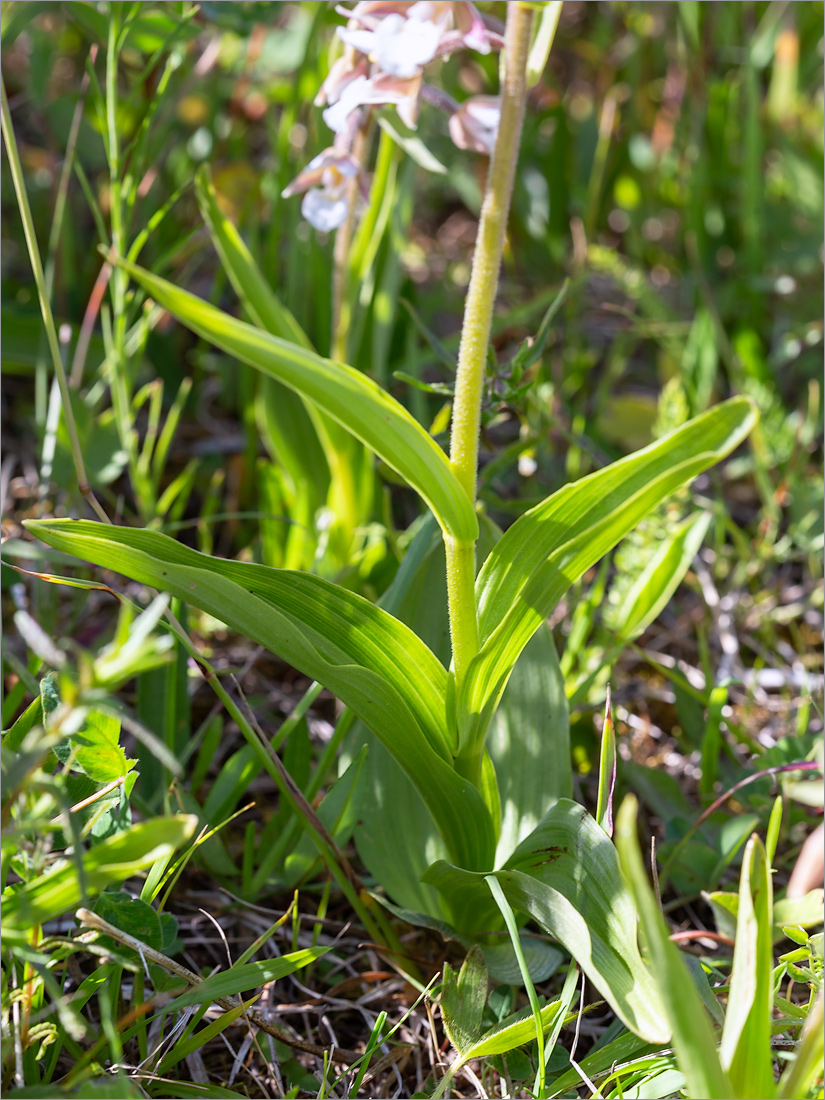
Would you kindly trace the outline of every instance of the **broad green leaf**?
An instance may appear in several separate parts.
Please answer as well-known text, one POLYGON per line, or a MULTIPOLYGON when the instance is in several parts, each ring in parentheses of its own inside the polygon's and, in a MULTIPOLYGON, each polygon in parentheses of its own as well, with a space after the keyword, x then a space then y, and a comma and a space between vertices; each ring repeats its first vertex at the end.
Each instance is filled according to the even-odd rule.
POLYGON ((745 437, 755 421, 755 406, 746 398, 734 398, 702 415, 643 450, 567 486, 519 518, 496 545, 482 567, 476 583, 481 650, 470 665, 457 698, 457 714, 462 746, 483 736, 520 651, 570 586, 631 530, 655 506, 733 450, 745 437))
MULTIPOLYGON (((450 858, 424 801, 393 756, 358 723, 352 730, 347 744, 357 747, 367 737, 371 743, 367 764, 368 797, 355 837, 360 857, 397 906, 444 921, 452 918, 439 893, 420 879, 433 861, 450 858), (405 829, 386 829, 388 814, 405 822, 405 829)), ((394 581, 381 600, 381 606, 412 628, 446 666, 450 658, 449 622, 447 612, 446 569, 443 541, 432 516, 421 519, 394 581)), ((488 520, 481 523, 481 546, 491 546, 499 533, 488 520)), ((527 755, 536 748, 535 741, 542 736, 521 731, 528 744, 527 755)), ((513 741, 509 746, 519 756, 520 742, 513 741)), ((500 966, 495 976, 501 981, 504 972, 500 966)), ((512 954, 505 949, 500 953, 512 961, 512 954)), ((525 813, 529 815, 531 804, 525 803, 525 813)), ((512 799, 519 793, 507 788, 512 799)))
POLYGON ((637 637, 653 622, 668 603, 684 577, 703 541, 712 517, 710 512, 705 512, 682 523, 660 546, 627 593, 621 605, 614 614, 615 629, 623 638, 630 639, 637 637))
POLYGON ((776 939, 781 934, 781 930, 785 925, 801 926, 805 928, 817 927, 823 923, 823 910, 825 910, 825 894, 822 888, 817 888, 798 898, 782 898, 774 903, 773 912, 773 921, 776 939))
MULTIPOLYGON (((180 815, 173 817, 157 817, 131 827, 129 831, 103 841, 81 855, 87 895, 98 894, 109 886, 120 883, 161 858, 173 852, 191 837, 197 824, 197 818, 191 815, 180 815)), ((39 876, 19 889, 5 891, 2 910, 2 925, 4 934, 12 934, 46 922, 78 907, 84 899, 76 864, 67 859, 49 872, 39 876)))
POLYGON ((111 924, 158 951, 163 950, 164 940, 160 916, 154 908, 142 899, 135 898, 123 891, 112 892, 104 891, 95 902, 94 912, 111 924))
POLYGON ((551 629, 544 624, 529 642, 519 657, 492 722, 487 738, 487 748, 495 768, 501 803, 501 824, 495 866, 504 866, 518 844, 529 835, 559 798, 569 798, 572 794, 568 702, 551 629))
POLYGON ((745 849, 741 872, 736 937, 727 1011, 720 1050, 721 1063, 729 1074, 736 1097, 766 1100, 775 1095, 771 1047, 771 1027, 773 998, 772 905, 772 881, 765 850, 757 835, 753 833, 745 849))
POLYGON ((478 792, 451 767, 452 749, 445 716, 446 670, 429 649, 409 628, 359 596, 309 574, 211 558, 187 548, 162 534, 86 521, 58 520, 33 523, 31 529, 46 542, 84 559, 169 592, 211 614, 271 650, 332 691, 362 719, 402 765, 424 800, 454 858, 466 867, 490 867, 494 846, 492 822, 478 792))
MULTIPOLYGON (((536 1029, 534 1017, 528 1006, 520 1012, 506 1019, 485 1033, 469 1047, 463 1061, 506 1053, 536 1040, 536 1029)), ((544 1031, 549 1031, 557 1021, 558 1014, 562 1008, 562 1001, 558 1000, 542 1006, 540 1014, 544 1031)), ((577 1012, 568 1017, 571 1021, 576 1018, 577 1012)))
MULTIPOLYGON (((773 938, 775 942, 783 938, 785 934, 784 930, 787 926, 808 929, 822 925, 825 900, 822 888, 817 888, 798 898, 782 898, 775 901, 773 907, 773 938)), ((712 909, 717 931, 731 938, 736 938, 736 927, 739 909, 739 894, 729 891, 711 891, 702 895, 712 909)))
POLYGON ((465 543, 476 539, 478 526, 473 506, 452 472, 447 456, 403 406, 363 374, 347 366, 327 360, 305 348, 279 338, 236 319, 140 267, 113 257, 152 298, 205 340, 287 385, 319 408, 368 446, 422 496, 448 536, 465 543))
POLYGON ((616 842, 622 866, 639 910, 642 928, 650 955, 652 968, 656 975, 660 1001, 672 1032, 672 1041, 680 1070, 685 1074, 690 1095, 708 1100, 727 1100, 736 1095, 718 1056, 714 1031, 689 972, 676 946, 669 938, 669 932, 647 879, 636 833, 637 800, 631 795, 626 797, 617 815, 616 842))
MULTIPOLYGON (((369 745, 367 761, 367 793, 363 814, 354 834, 360 858, 397 906, 444 921, 450 917, 436 890, 420 881, 428 866, 437 859, 448 858, 445 844, 422 797, 397 760, 359 721, 353 727, 347 743, 353 753, 365 742, 369 745), (404 821, 405 828, 385 828, 388 815, 404 821)), ((449 627, 446 605, 446 566, 442 539, 433 518, 428 516, 422 519, 392 584, 381 600, 381 606, 410 627, 446 666, 450 658, 449 627)))
POLYGON ((83 727, 72 739, 72 744, 75 749, 75 760, 89 778, 100 784, 105 784, 124 777, 134 766, 137 761, 133 759, 127 759, 119 743, 120 723, 115 717, 101 712, 93 711, 88 714, 83 727))
MULTIPOLYGON (((542 938, 526 933, 521 933, 521 950, 533 982, 544 982, 559 968, 564 958, 561 952, 542 938)), ((511 985, 519 985, 522 979, 518 961, 508 940, 491 944, 486 942, 480 944, 489 975, 495 982, 511 985)), ((374 895, 376 900, 401 920, 416 927, 426 928, 437 932, 446 939, 454 939, 470 950, 476 941, 472 937, 458 932, 449 922, 418 911, 410 910, 394 905, 385 896, 374 895)), ((484 939, 490 939, 486 934, 493 926, 488 924, 485 928, 484 939)), ((426 887, 439 897, 432 887, 426 887)))
POLYGON ((164 1007, 166 1011, 179 1009, 188 1006, 243 993, 277 980, 297 971, 328 952, 331 947, 314 947, 301 950, 276 958, 243 964, 212 975, 164 1007))
MULTIPOLYGON (((636 942, 636 908, 619 871, 615 849, 605 833, 581 806, 564 798, 555 805, 535 831, 516 850, 505 868, 495 874, 512 908, 531 917, 566 948, 629 1028, 651 1041, 665 1041, 669 1035, 655 981, 642 960, 636 942)), ((484 895, 483 878, 439 862, 429 869, 425 879, 440 888, 453 906, 460 905, 463 913, 482 913, 489 903, 484 895)))
MULTIPOLYGON (((656 1048, 631 1032, 623 1031, 616 1039, 585 1057, 579 1064, 592 1080, 596 1080, 617 1065, 625 1063, 636 1056, 642 1057, 654 1053, 656 1048)), ((571 1068, 553 1081, 550 1093, 552 1097, 559 1096, 572 1090, 581 1085, 581 1077, 575 1068, 571 1068)))
POLYGON ((444 1026, 451 1043, 461 1056, 481 1035, 483 1012, 487 997, 488 977, 483 954, 479 946, 474 946, 468 953, 457 976, 448 962, 444 968, 440 1001, 444 1026))

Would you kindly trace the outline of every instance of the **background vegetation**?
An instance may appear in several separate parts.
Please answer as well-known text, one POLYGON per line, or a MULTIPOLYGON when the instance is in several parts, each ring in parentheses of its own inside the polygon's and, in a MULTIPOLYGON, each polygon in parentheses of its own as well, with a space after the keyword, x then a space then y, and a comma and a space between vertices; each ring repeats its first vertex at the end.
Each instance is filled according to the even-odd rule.
MULTIPOLYGON (((576 799, 596 812, 607 684, 618 746, 616 803, 633 791, 658 861, 662 904, 671 931, 725 999, 737 916, 731 913, 748 835, 768 836, 779 897, 822 810, 822 430, 823 4, 566 2, 547 69, 529 96, 485 394, 480 501, 501 527, 559 488, 656 439, 733 393, 751 396, 761 416, 746 445, 660 508, 569 592, 550 620, 565 680, 576 799), (671 600, 637 633, 638 595, 676 530, 686 575, 671 600), (566 277, 570 281, 541 355, 523 371, 512 355, 535 333, 566 277)), ((164 971, 151 956, 79 930, 72 916, 95 885, 76 872, 9 918, 3 957, 3 1080, 9 1096, 133 1096, 432 1095, 450 1049, 433 980, 465 954, 460 944, 385 912, 350 844, 359 802, 326 809, 342 872, 333 876, 304 836, 284 784, 318 810, 343 742, 355 790, 362 765, 334 697, 208 615, 172 601, 199 654, 163 627, 164 600, 30 539, 22 520, 90 514, 77 485, 7 158, 2 173, 4 668, 3 885, 36 881, 68 843, 98 854, 97 915, 201 975, 232 966, 236 979, 214 993, 228 998, 261 987, 277 1033, 254 1038, 238 1007, 163 1005, 164 971), (243 722, 261 727, 283 765, 266 768, 241 735, 243 722), (333 1043, 351 1054, 352 1070, 323 1056, 333 1043)), ((283 189, 329 141, 313 99, 329 67, 334 8, 318 3, 119 4, 132 26, 117 59, 116 98, 107 84, 108 4, 2 3, 2 70, 90 483, 109 514, 125 525, 148 526, 220 557, 311 570, 378 601, 396 578, 422 509, 386 467, 376 492, 360 487, 342 524, 306 521, 318 480, 301 453, 290 455, 260 376, 129 293, 95 246, 136 247, 141 265, 234 314, 240 309, 201 215, 209 165, 216 207, 236 224, 266 279, 322 353, 331 345, 333 239, 311 230, 283 189), (112 132, 123 155, 112 167, 112 132)), ((416 144, 397 157, 375 132, 369 170, 383 175, 385 202, 371 206, 351 259, 346 360, 390 390, 441 443, 447 442, 452 370, 488 161, 453 147, 441 115, 424 103, 416 144)), ((603 1004, 562 1017, 544 1095, 674 1096, 685 1087, 684 1066, 654 1046, 599 1060, 622 1026, 603 1004)), ((785 1065, 822 974, 821 891, 775 914, 773 1065, 785 1065)), ((528 1034, 515 1052, 470 1061, 450 1086, 463 1096, 528 1095, 537 1054, 528 1034)), ((497 57, 463 53, 443 63, 440 83, 455 99, 498 90, 497 57)), ((483 1010, 489 1026, 528 1002, 517 980, 495 983, 483 1010)), ((565 996, 565 967, 537 984, 550 1003, 565 996)), ((583 985, 582 1009, 599 996, 583 985)))

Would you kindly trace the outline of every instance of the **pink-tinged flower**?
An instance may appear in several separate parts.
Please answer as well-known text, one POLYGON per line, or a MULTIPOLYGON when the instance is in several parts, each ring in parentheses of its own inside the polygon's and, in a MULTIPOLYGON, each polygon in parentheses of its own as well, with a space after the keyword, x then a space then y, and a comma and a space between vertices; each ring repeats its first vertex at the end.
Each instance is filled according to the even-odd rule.
POLYGON ((415 5, 416 0, 359 0, 351 10, 341 6, 336 7, 336 11, 345 17, 354 19, 366 25, 374 27, 378 20, 389 14, 404 14, 415 5))
POLYGON ((334 62, 314 101, 316 106, 323 106, 337 103, 346 87, 359 77, 366 76, 368 65, 366 58, 358 57, 352 50, 348 50, 334 62))
POLYGON ((453 142, 460 148, 491 155, 494 147, 499 126, 501 105, 499 97, 479 95, 466 99, 449 119, 449 129, 453 142))
POLYGON ((346 219, 349 211, 348 192, 348 182, 355 177, 362 178, 360 165, 351 155, 339 153, 332 147, 325 150, 311 161, 309 165, 282 191, 282 197, 287 198, 298 193, 305 193, 302 203, 302 214, 313 227, 321 231, 329 232, 340 227, 346 219))
POLYGON ((420 5, 416 3, 409 10, 406 17, 396 12, 385 15, 373 29, 338 28, 338 35, 346 43, 367 56, 376 64, 381 72, 400 78, 410 78, 418 74, 424 66, 435 57, 444 29, 443 25, 436 23, 416 12, 420 5))
POLYGON ((350 114, 361 106, 370 105, 395 105, 402 120, 413 129, 416 125, 418 106, 418 95, 421 84, 421 72, 411 78, 401 79, 380 72, 373 78, 358 77, 344 88, 338 101, 323 112, 324 122, 339 135, 346 130, 350 114))
POLYGON ((461 0, 452 4, 455 21, 458 28, 462 32, 464 44, 468 47, 482 54, 488 54, 491 50, 491 42, 488 30, 474 4, 468 0, 461 0))

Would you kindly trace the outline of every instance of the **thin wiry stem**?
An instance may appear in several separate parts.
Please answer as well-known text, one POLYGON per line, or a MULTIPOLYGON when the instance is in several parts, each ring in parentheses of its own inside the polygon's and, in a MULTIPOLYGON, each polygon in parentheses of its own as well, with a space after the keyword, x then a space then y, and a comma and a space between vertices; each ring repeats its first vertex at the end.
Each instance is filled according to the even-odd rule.
POLYGON ((88 484, 77 428, 72 409, 68 385, 36 237, 18 150, 12 124, 4 82, 0 79, 0 116, 9 164, 40 304, 50 351, 59 387, 70 447, 80 490, 100 519, 106 523, 111 521, 88 484))

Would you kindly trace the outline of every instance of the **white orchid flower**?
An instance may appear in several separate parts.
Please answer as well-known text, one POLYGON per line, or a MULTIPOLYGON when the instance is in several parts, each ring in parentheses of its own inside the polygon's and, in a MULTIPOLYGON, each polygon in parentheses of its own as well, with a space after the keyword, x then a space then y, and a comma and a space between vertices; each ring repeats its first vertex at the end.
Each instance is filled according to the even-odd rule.
POLYGON ((402 120, 411 128, 415 128, 418 110, 418 95, 421 84, 421 75, 419 71, 414 77, 404 79, 381 73, 371 78, 358 77, 344 88, 337 102, 323 112, 324 121, 335 133, 340 134, 346 130, 350 114, 361 106, 370 105, 395 105, 402 120))
POLYGON ((345 54, 337 59, 331 67, 328 74, 314 100, 315 105, 319 107, 337 103, 346 87, 359 77, 366 76, 368 66, 366 58, 356 56, 352 50, 347 50, 345 54))
POLYGON ((324 232, 329 232, 341 227, 349 213, 348 184, 351 179, 362 175, 360 165, 351 155, 338 152, 334 147, 330 147, 313 159, 282 193, 283 198, 305 192, 302 207, 302 215, 315 228, 324 232))
POLYGON ((426 64, 435 57, 443 34, 443 26, 417 14, 415 10, 419 5, 415 3, 409 11, 407 18, 395 12, 386 15, 377 25, 374 30, 338 28, 339 37, 374 62, 382 73, 404 79, 416 76, 426 64))

